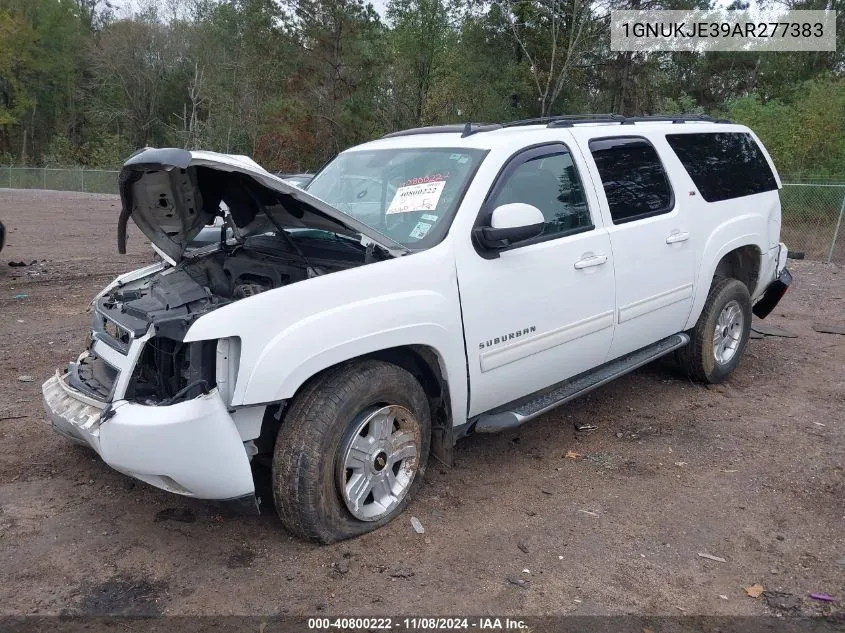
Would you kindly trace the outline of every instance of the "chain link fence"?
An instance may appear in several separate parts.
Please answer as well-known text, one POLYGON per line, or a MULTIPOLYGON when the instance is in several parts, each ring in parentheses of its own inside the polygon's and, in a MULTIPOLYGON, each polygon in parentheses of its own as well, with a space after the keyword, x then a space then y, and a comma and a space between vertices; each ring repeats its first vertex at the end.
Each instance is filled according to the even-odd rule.
POLYGON ((41 189, 95 193, 118 194, 118 170, 110 170, 79 168, 60 168, 0 166, 0 187, 5 187, 17 189, 41 189))
MULTIPOLYGON (((793 253, 803 253, 807 259, 831 262, 845 263, 845 180, 812 181, 798 177, 792 177, 784 180, 780 194, 782 206, 782 239, 793 253)), ((118 194, 118 171, 80 168, 44 168, 9 166, 0 166, 0 187, 20 189, 44 189, 93 193, 118 194)))
POLYGON ((780 193, 782 211, 782 239, 793 253, 802 253, 808 259, 832 262, 845 263, 845 207, 845 181, 809 182, 800 182, 795 178, 784 183, 780 193))

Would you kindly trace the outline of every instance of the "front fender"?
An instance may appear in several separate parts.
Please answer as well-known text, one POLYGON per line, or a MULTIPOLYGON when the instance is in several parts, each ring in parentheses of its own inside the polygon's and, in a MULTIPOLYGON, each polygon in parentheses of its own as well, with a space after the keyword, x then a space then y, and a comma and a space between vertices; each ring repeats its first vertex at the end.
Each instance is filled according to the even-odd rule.
POLYGON ((444 316, 448 306, 446 298, 427 291, 413 291, 374 298, 337 307, 291 325, 272 339, 256 358, 242 396, 244 403, 270 402, 292 397, 304 382, 321 371, 344 361, 389 348, 412 345, 422 345, 432 348, 439 357, 452 394, 455 414, 462 408, 457 403, 461 389, 454 388, 454 378, 463 362, 463 350, 454 339, 461 341, 460 330, 450 329, 442 320, 429 316, 434 311, 444 316))
POLYGON ((438 248, 408 256, 321 276, 237 301, 199 318, 188 331, 185 341, 202 340, 236 336, 241 340, 239 365, 231 404, 237 406, 269 403, 292 398, 306 380, 323 370, 342 362, 385 349, 413 345, 427 346, 437 354, 443 374, 449 385, 453 425, 465 423, 467 397, 466 364, 456 278, 451 250, 442 244, 438 248))

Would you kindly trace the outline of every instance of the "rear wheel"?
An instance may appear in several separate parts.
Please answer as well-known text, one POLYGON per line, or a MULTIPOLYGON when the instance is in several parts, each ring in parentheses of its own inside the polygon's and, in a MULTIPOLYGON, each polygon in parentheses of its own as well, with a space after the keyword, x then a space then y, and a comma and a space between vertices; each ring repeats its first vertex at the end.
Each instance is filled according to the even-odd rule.
POLYGON ((688 345, 678 350, 677 357, 682 367, 691 378, 705 383, 718 383, 724 381, 737 367, 744 352, 749 336, 752 315, 750 294, 745 284, 735 279, 715 279, 712 285, 705 304, 696 326, 689 332, 691 339, 688 345))
POLYGON ((430 446, 430 416, 427 398, 421 386, 411 374, 398 366, 376 361, 362 361, 347 364, 327 372, 304 387, 294 401, 279 430, 273 457, 273 492, 279 517, 288 530, 301 538, 328 543, 359 535, 381 527, 401 513, 422 481, 430 446))

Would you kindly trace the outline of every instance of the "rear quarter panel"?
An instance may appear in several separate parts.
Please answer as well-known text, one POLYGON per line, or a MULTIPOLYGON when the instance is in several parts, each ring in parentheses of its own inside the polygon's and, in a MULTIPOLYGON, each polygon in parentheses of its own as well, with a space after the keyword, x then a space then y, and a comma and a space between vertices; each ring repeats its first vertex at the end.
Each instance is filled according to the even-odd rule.
POLYGON ((758 138, 746 126, 721 124, 702 126, 690 124, 688 128, 681 125, 665 127, 650 134, 643 134, 660 147, 662 160, 672 183, 676 198, 683 203, 692 238, 691 242, 696 251, 697 270, 694 282, 694 298, 684 330, 694 327, 703 309, 718 264, 727 253, 743 246, 756 246, 761 254, 760 270, 757 286, 752 291, 752 298, 756 300, 772 279, 776 267, 781 218, 780 198, 777 190, 716 202, 705 201, 681 162, 666 140, 665 133, 729 132, 750 133, 762 151, 780 188, 780 180, 771 158, 758 138))
POLYGON ((685 330, 694 327, 702 311, 717 267, 721 259, 731 251, 744 246, 756 246, 761 254, 760 270, 756 287, 752 291, 752 298, 757 298, 771 280, 777 258, 777 239, 770 244, 770 215, 776 213, 779 221, 780 207, 777 190, 740 198, 713 203, 704 203, 700 212, 709 215, 708 226, 705 230, 706 237, 703 242, 699 268, 695 283, 696 293, 685 330))

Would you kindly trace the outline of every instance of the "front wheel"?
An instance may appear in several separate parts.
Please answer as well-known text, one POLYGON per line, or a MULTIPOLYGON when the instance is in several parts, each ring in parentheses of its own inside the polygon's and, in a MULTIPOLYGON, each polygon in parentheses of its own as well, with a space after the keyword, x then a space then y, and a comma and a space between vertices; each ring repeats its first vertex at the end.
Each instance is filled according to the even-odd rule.
POLYGON ((296 397, 278 432, 273 459, 273 490, 277 511, 285 527, 295 535, 308 540, 330 543, 359 535, 381 527, 401 513, 422 481, 429 452, 431 427, 428 400, 418 381, 403 368, 387 363, 370 360, 350 363, 329 371, 307 384, 296 397))
POLYGON ((749 337, 752 315, 750 294, 745 284, 735 279, 715 279, 696 326, 689 332, 691 339, 688 345, 678 350, 677 357, 682 367, 691 378, 702 382, 714 384, 724 381, 738 365, 743 354, 749 337))

